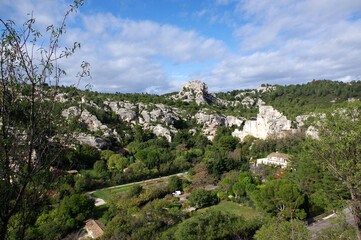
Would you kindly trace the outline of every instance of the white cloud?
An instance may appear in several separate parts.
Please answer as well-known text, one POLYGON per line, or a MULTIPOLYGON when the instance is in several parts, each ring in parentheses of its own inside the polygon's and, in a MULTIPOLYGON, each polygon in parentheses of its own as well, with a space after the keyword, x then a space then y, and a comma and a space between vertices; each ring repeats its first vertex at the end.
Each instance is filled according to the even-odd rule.
POLYGON ((32 13, 36 21, 36 23, 42 27, 48 26, 52 24, 56 24, 62 21, 64 14, 70 5, 63 0, 52 1, 46 0, 26 0, 28 1, 20 0, 2 0, 0 3, 0 14, 3 18, 7 19, 16 20, 17 24, 21 24, 28 20, 32 13))
MULTIPOLYGON (((273 1, 263 0, 216 0, 209 8, 196 12, 199 17, 212 17, 215 24, 224 24, 225 28, 234 27, 234 38, 239 44, 239 52, 230 53, 225 42, 199 34, 196 30, 184 30, 174 25, 162 24, 149 20, 137 21, 118 17, 108 13, 100 13, 88 15, 80 11, 70 22, 67 33, 63 42, 69 45, 76 41, 82 43, 82 47, 74 56, 61 63, 69 74, 62 83, 73 83, 75 74, 82 60, 90 62, 92 66, 92 77, 90 81, 94 86, 93 90, 112 92, 144 92, 161 93, 179 90, 186 80, 196 79, 206 82, 209 86, 210 91, 228 90, 243 88, 254 88, 263 83, 280 84, 301 83, 316 79, 330 79, 348 81, 361 78, 361 30, 361 19, 357 17, 361 10, 361 0, 345 0, 341 2, 334 0, 302 0, 298 1, 288 0, 273 1), (199 64, 199 68, 187 66, 199 64), (192 69, 188 71, 178 70, 177 66, 181 69, 192 69), (236 5, 234 12, 230 9, 236 5), (168 69, 169 64, 173 70, 168 69), (212 62, 211 66, 206 64, 212 62)), ((34 11, 34 15, 42 26, 58 22, 67 7, 65 0, 54 1, 44 0, 33 1, 17 0, 2 0, 0 4, 0 15, 21 21, 26 20, 26 13, 34 11)))
POLYGON ((231 57, 223 60, 211 71, 207 73, 193 75, 193 77, 209 83, 210 89, 215 91, 239 88, 254 88, 258 85, 264 83, 280 84, 303 83, 315 79, 327 79, 347 81, 361 79, 360 61, 359 57, 361 53, 361 19, 354 18, 354 14, 361 12, 361 2, 356 0, 349 0, 341 2, 333 0, 312 1, 314 0, 298 1, 285 0, 281 1, 259 1, 245 0, 238 3, 236 13, 242 14, 243 20, 242 25, 235 29, 234 35, 240 39, 240 50, 231 57))
POLYGON ((82 48, 75 56, 72 60, 67 60, 67 67, 71 68, 70 72, 75 73, 75 66, 80 66, 80 59, 85 59, 92 64, 92 83, 95 89, 102 91, 115 92, 142 92, 163 93, 173 89, 171 82, 176 80, 168 77, 169 75, 164 68, 161 61, 166 61, 174 65, 194 63, 198 63, 212 59, 221 59, 226 53, 226 49, 222 41, 204 37, 193 31, 185 31, 170 25, 161 25, 151 21, 134 21, 115 17, 109 14, 100 14, 93 16, 82 15, 85 29, 68 29, 67 42, 80 41, 82 44, 82 48))

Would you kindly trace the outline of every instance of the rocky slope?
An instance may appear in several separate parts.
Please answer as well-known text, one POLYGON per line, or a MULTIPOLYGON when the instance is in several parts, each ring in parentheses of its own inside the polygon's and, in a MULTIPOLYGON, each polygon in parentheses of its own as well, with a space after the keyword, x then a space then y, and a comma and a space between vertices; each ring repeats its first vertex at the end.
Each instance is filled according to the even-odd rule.
MULTIPOLYGON (((216 134, 217 128, 222 127, 234 128, 232 135, 239 138, 241 141, 248 135, 263 139, 270 137, 281 137, 288 133, 294 133, 303 127, 305 121, 310 115, 298 116, 294 124, 280 112, 271 106, 267 106, 261 98, 262 93, 274 91, 276 87, 272 86, 261 87, 256 90, 245 92, 241 92, 233 98, 235 100, 228 100, 219 98, 214 94, 209 93, 206 84, 199 81, 190 81, 183 86, 179 93, 168 97, 172 101, 179 100, 189 103, 195 102, 199 107, 193 114, 185 108, 180 108, 166 104, 123 101, 115 101, 109 98, 102 102, 101 107, 96 104, 92 101, 88 101, 84 98, 81 100, 82 104, 90 106, 100 111, 104 111, 110 113, 115 114, 120 122, 128 122, 131 126, 140 125, 144 129, 150 130, 157 136, 163 136, 170 142, 179 129, 177 129, 177 122, 181 121, 186 122, 192 121, 197 125, 187 128, 193 134, 199 132, 205 135, 208 139, 212 140, 216 134), (238 115, 236 111, 241 108, 258 108, 258 112, 257 116, 248 119, 238 115), (225 114, 214 110, 210 106, 224 106, 220 108, 230 107, 236 110, 234 115, 229 113, 225 114), (205 108, 208 104, 210 108, 205 108)), ((80 143, 86 143, 99 148, 105 148, 109 143, 103 139, 110 136, 121 142, 122 140, 119 135, 115 130, 103 123, 94 115, 85 109, 81 111, 76 107, 71 107, 62 111, 62 115, 69 119, 73 116, 80 116, 78 119, 89 132, 78 134, 77 138, 80 143)), ((70 98, 66 98, 65 94, 61 93, 58 98, 58 102, 68 102, 70 98)), ((315 135, 311 128, 309 134, 315 135)))

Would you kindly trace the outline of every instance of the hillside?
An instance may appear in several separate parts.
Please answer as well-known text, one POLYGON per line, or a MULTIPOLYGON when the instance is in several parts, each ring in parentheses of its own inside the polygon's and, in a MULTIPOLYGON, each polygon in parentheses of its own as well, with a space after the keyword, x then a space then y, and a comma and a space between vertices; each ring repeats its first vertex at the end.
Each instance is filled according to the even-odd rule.
MULTIPOLYGON (((38 195, 37 213, 30 219, 26 232, 30 239, 60 239, 80 229, 89 217, 93 216, 105 224, 104 239, 111 239, 121 231, 126 239, 139 239, 145 236, 149 239, 156 239, 162 236, 166 239, 183 239, 185 232, 192 231, 193 227, 188 228, 188 224, 203 221, 214 229, 218 229, 219 223, 212 223, 211 218, 216 217, 230 227, 217 231, 224 237, 249 235, 254 237, 257 230, 268 229, 268 224, 259 220, 256 216, 283 216, 287 221, 289 214, 274 207, 273 191, 279 187, 287 201, 292 197, 297 207, 297 219, 311 218, 328 210, 345 206, 340 198, 348 200, 350 196, 340 181, 308 158, 308 153, 304 153, 305 136, 320 137, 307 120, 313 121, 318 112, 328 111, 331 107, 360 98, 360 82, 345 83, 328 81, 314 81, 303 85, 277 86, 265 85, 253 90, 236 90, 225 93, 210 93, 205 83, 190 81, 179 92, 162 95, 138 94, 107 94, 67 87, 56 88, 45 85, 30 87, 24 84, 19 87, 18 94, 9 105, 9 120, 4 127, 14 150, 9 152, 9 162, 11 179, 21 181, 31 167, 39 166, 31 180, 39 180, 37 185, 30 184, 26 187, 38 195), (291 158, 291 168, 279 169, 271 166, 255 165, 255 159, 264 158, 275 152, 291 158), (94 201, 83 194, 90 191, 96 191, 92 196, 103 197, 106 205, 94 207, 94 201), (28 102, 35 98, 33 106, 43 115, 30 110, 28 102), (217 204, 221 200, 220 205, 190 213, 194 206, 198 209, 217 204), (179 197, 170 194, 180 189, 186 193, 179 197), (33 142, 25 140, 31 139, 33 126, 37 129, 33 142), (242 232, 237 224, 249 226, 242 232), (113 188, 106 188, 128 183, 137 183, 113 188), (245 211, 247 215, 244 220, 239 213, 245 211), (31 142, 33 151, 27 151, 31 142), (147 179, 155 179, 148 185, 147 179), (177 175, 162 179, 158 177, 177 175), (305 195, 311 200, 305 202, 305 195), (42 109, 51 109, 50 113, 42 109)), ((16 186, 11 181, 7 184, 17 191, 16 186)), ((18 231, 10 229, 9 233, 15 236, 18 231)), ((35 211, 25 207, 31 214, 35 211)), ((287 225, 288 221, 281 223, 287 225)))
POLYGON ((179 92, 162 95, 138 94, 106 94, 89 91, 82 91, 78 93, 81 97, 72 96, 72 89, 68 87, 62 87, 58 96, 58 100, 62 107, 57 110, 62 112, 69 119, 68 108, 73 105, 73 110, 80 110, 75 105, 82 103, 83 112, 79 122, 78 131, 83 133, 79 139, 81 143, 85 142, 102 149, 115 141, 121 146, 127 145, 130 140, 126 138, 131 132, 132 126, 139 125, 142 129, 151 131, 157 136, 164 136, 170 143, 178 131, 187 131, 193 134, 200 133, 204 134, 208 139, 213 140, 218 127, 225 127, 230 128, 234 135, 242 139, 247 135, 264 139, 272 135, 283 134, 288 131, 299 130, 303 124, 301 119, 306 120, 308 114, 325 110, 336 104, 361 98, 361 82, 344 83, 325 80, 313 81, 303 85, 273 86, 263 86, 253 90, 235 90, 230 92, 211 94, 205 84, 198 81, 188 82, 179 92), (243 131, 244 126, 248 127, 243 131), (94 142, 98 139, 98 143, 94 142))

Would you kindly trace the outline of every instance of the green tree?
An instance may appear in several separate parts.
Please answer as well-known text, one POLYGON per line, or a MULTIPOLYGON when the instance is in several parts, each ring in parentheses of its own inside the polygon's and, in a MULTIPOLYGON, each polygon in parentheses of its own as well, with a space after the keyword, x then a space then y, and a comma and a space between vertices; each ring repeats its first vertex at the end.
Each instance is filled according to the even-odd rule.
POLYGON ((94 169, 97 176, 98 177, 103 178, 107 177, 108 173, 107 165, 106 165, 105 161, 101 160, 94 162, 93 170, 94 169))
POLYGON ((232 187, 232 190, 235 195, 236 198, 242 196, 243 196, 247 193, 246 192, 244 185, 240 182, 236 182, 232 187))
POLYGON ((262 226, 256 233, 254 237, 257 240, 277 240, 281 239, 286 240, 309 240, 312 235, 305 225, 300 221, 294 221, 292 226, 292 223, 284 220, 280 221, 277 219, 271 219, 268 223, 262 226))
POLYGON ((109 158, 108 163, 108 167, 109 171, 116 172, 122 172, 129 164, 129 160, 121 154, 114 154, 109 158))
POLYGON ((177 190, 181 190, 182 186, 182 180, 177 176, 172 176, 168 178, 168 183, 170 192, 175 192, 177 190))
POLYGON ((308 195, 309 203, 312 205, 310 209, 314 210, 309 214, 314 214, 339 208, 343 208, 345 201, 351 197, 346 186, 338 179, 332 176, 330 172, 323 168, 318 164, 316 164, 314 158, 307 145, 309 143, 305 143, 305 145, 300 152, 297 153, 290 161, 290 167, 298 170, 297 171, 293 171, 287 176, 296 183, 300 190, 308 195))
MULTIPOLYGON (((24 238, 26 228, 32 215, 38 212, 39 208, 46 199, 45 196, 53 177, 49 170, 52 165, 56 166, 60 157, 60 153, 64 150, 61 144, 69 144, 69 137, 67 123, 54 110, 58 104, 56 100, 58 85, 64 71, 58 67, 57 63, 59 59, 70 56, 79 45, 77 43, 63 52, 59 51, 60 38, 65 31, 65 21, 69 14, 77 9, 84 2, 79 0, 74 2, 63 18, 62 24, 58 27, 52 26, 47 28, 49 40, 34 28, 35 19, 30 19, 20 27, 16 26, 14 22, 0 19, 1 30, 0 43, 0 123, 0 203, 1 207, 0 214, 0 240, 7 238, 9 220, 13 216, 21 213, 23 217, 18 219, 22 223, 17 225, 20 238, 24 238)), ((85 76, 83 71, 80 77, 85 76)), ((81 66, 86 67, 87 63, 81 66)))
POLYGON ((231 179, 226 177, 227 178, 223 178, 219 184, 220 190, 229 193, 227 194, 232 194, 232 187, 234 183, 233 183, 231 179))
POLYGON ((326 117, 319 119, 319 123, 314 126, 318 131, 318 139, 313 140, 309 139, 309 148, 314 160, 323 168, 329 171, 333 176, 341 181, 349 190, 351 197, 351 204, 353 208, 353 212, 355 223, 355 229, 359 240, 361 239, 361 153, 361 104, 358 100, 353 103, 351 103, 342 108, 327 112, 326 117))
POLYGON ((218 144, 218 141, 221 137, 226 136, 231 136, 232 130, 230 128, 224 127, 218 127, 216 131, 216 134, 213 140, 214 143, 218 144))
POLYGON ((234 150, 239 142, 239 139, 235 137, 231 136, 221 136, 218 141, 218 145, 220 148, 221 149, 226 152, 230 152, 234 150))
POLYGON ((94 163, 98 160, 100 159, 100 153, 98 149, 94 147, 87 144, 83 144, 79 147, 78 152, 78 163, 80 166, 81 167, 85 168, 89 168, 93 167, 94 163))
POLYGON ((108 161, 110 157, 114 154, 114 152, 110 150, 102 150, 100 155, 102 160, 108 161))
POLYGON ((93 210, 94 204, 94 200, 82 194, 76 194, 69 197, 65 197, 60 203, 58 207, 48 213, 42 214, 36 221, 35 225, 39 232, 41 237, 38 239, 60 239, 66 235, 66 234, 79 228, 83 225, 84 222, 93 210))
POLYGON ((213 205, 217 203, 217 196, 216 192, 204 190, 205 189, 197 189, 193 191, 188 198, 188 199, 191 204, 197 208, 201 208, 206 206, 213 205))
POLYGON ((293 219, 295 217, 302 219, 306 217, 306 214, 304 210, 300 208, 304 201, 304 197, 295 185, 289 181, 285 179, 279 180, 273 180, 267 183, 265 187, 261 188, 260 192, 255 192, 255 199, 258 207, 269 213, 274 214, 278 214, 284 217, 293 219))
POLYGON ((184 221, 178 225, 176 229, 173 237, 177 240, 210 239, 208 240, 217 239, 251 239, 254 233, 259 227, 259 223, 256 221, 246 221, 242 218, 238 217, 231 213, 225 213, 218 210, 209 209, 204 212, 184 221))

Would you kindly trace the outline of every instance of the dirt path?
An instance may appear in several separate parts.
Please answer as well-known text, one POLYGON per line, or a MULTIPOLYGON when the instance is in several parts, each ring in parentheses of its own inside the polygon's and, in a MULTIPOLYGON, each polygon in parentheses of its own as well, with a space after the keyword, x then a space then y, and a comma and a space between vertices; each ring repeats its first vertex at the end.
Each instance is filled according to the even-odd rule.
POLYGON ((95 200, 95 206, 100 206, 106 204, 106 201, 100 198, 95 197, 90 194, 93 194, 95 192, 106 189, 111 189, 116 188, 133 185, 136 184, 145 183, 155 181, 162 179, 168 178, 172 176, 181 176, 186 174, 188 173, 177 173, 179 174, 174 174, 167 176, 151 179, 146 180, 142 181, 125 184, 109 187, 104 188, 100 189, 97 189, 93 191, 87 192, 84 194, 95 200))

